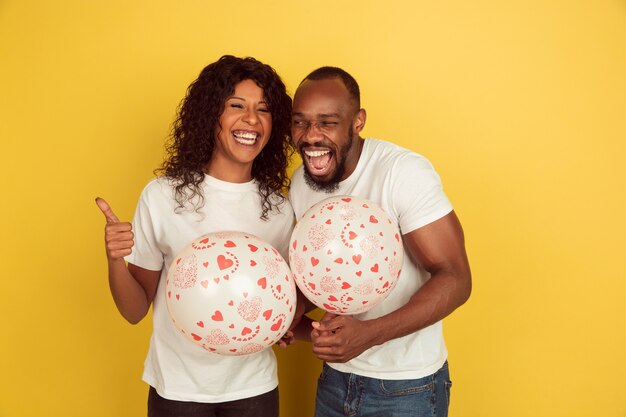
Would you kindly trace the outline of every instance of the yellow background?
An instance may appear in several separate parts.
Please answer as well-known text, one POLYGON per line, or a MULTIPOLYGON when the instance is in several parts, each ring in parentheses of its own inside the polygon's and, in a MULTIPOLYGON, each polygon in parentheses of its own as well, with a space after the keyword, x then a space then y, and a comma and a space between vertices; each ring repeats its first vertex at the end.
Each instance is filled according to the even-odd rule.
MULTIPOLYGON (((225 53, 254 56, 276 67, 292 93, 303 76, 318 65, 343 66, 359 80, 368 117, 365 135, 387 139, 422 153, 435 164, 464 225, 474 277, 474 292, 469 302, 444 322, 454 382, 451 417, 528 417, 626 416, 624 396, 626 369, 626 221, 626 2, 617 0, 435 1, 318 0, 314 2, 270 1, 86 1, 0 0, 0 171, 2 182, 0 260, 0 417, 81 416, 145 416, 146 386, 139 380, 151 328, 150 319, 131 327, 116 311, 108 289, 102 240, 104 221, 93 201, 96 196, 106 197, 121 218, 131 220, 138 195, 162 157, 163 144, 181 97, 202 67, 225 53)), ((304 343, 279 354, 282 417, 311 415, 318 364, 304 343)))

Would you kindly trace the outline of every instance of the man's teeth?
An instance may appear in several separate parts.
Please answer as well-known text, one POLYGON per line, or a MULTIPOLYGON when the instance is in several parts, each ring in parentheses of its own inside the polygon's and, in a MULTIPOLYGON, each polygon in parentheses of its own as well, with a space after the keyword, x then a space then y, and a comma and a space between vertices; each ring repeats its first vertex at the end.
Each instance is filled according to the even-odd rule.
POLYGON ((317 157, 325 155, 331 152, 329 150, 317 151, 305 150, 305 155, 309 157, 317 157))
POLYGON ((237 132, 232 134, 235 137, 236 141, 242 144, 247 145, 253 145, 256 141, 258 134, 253 132, 237 132))

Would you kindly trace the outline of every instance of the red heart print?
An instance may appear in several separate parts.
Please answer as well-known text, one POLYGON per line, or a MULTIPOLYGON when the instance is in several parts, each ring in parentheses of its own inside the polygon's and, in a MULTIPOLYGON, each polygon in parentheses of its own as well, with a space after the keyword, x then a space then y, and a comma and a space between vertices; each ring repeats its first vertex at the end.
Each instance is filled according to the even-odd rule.
POLYGON ((222 270, 229 268, 233 265, 233 261, 231 259, 227 259, 224 255, 219 255, 217 259, 218 265, 221 271, 222 270))
POLYGON ((336 263, 343 264, 343 260, 342 258, 338 258, 333 261, 336 263))
POLYGON ((199 243, 204 244, 208 243, 209 241, 209 239, 207 238, 205 238, 201 240, 200 239, 199 243))
POLYGON ((329 219, 324 223, 329 225, 333 222, 331 221, 333 220, 329 219))
POLYGON ((316 287, 314 283, 310 282, 308 284, 311 289, 315 290, 316 287))
POLYGON ((375 273, 379 272, 378 271, 378 264, 375 264, 374 266, 370 268, 371 271, 375 273))
POLYGON ((201 285, 205 288, 209 287, 208 286, 208 280, 203 280, 202 282, 201 280, 201 285))
POLYGON ((293 244, 292 245, 294 250, 298 249, 297 248, 297 240, 294 240, 293 244))
POLYGON ((204 328, 204 324, 203 321, 200 321, 196 323, 198 326, 199 327, 204 328))
POLYGON ((192 333, 191 332, 191 336, 195 339, 194 340, 198 341, 202 340, 202 337, 196 334, 192 333))
POLYGON ((356 275, 360 277, 362 275, 362 271, 358 271, 357 270, 356 275))
POLYGON ((328 300, 331 301, 335 302, 339 300, 335 297, 331 295, 331 296, 328 297, 328 300))
POLYGON ((351 285, 347 282, 343 282, 342 287, 342 289, 346 289, 351 288, 351 285))
POLYGON ((203 262, 203 266, 206 267, 208 267, 209 262, 203 262))
POLYGON ((261 298, 256 296, 249 300, 244 300, 237 306, 237 311, 240 317, 249 322, 254 322, 258 317, 261 312, 263 302, 261 298))
POLYGON ((316 257, 311 257, 311 263, 313 267, 314 265, 314 267, 319 263, 319 259, 314 258, 316 257))
POLYGON ((281 317, 275 324, 271 326, 271 330, 274 331, 278 331, 280 328, 282 324, 282 319, 281 317))
POLYGON ((377 218, 373 215, 371 215, 369 219, 370 222, 373 223, 378 223, 378 222, 377 218))
POLYGON ((352 258, 353 261, 358 265, 360 262, 362 258, 362 255, 353 255, 352 258))
POLYGON ((350 240, 354 240, 354 239, 359 236, 355 233, 356 232, 350 231, 349 234, 349 238, 350 240))
POLYGON ((236 247, 236 245, 233 241, 227 240, 229 241, 225 242, 224 247, 236 247))
POLYGON ((244 327, 241 333, 242 336, 244 336, 252 332, 252 330, 250 328, 246 327, 244 327))
POLYGON ((343 201, 347 203, 349 203, 351 200, 351 198, 342 198, 342 202, 343 201))
POLYGON ((266 320, 270 320, 273 310, 269 309, 271 310, 265 310, 267 311, 263 312, 263 315, 266 320))
POLYGON ((306 250, 308 249, 306 245, 303 245, 302 251, 304 252, 308 251, 306 250))
POLYGON ((176 299, 179 300, 180 300, 180 294, 176 294, 176 299))
POLYGON ((250 244, 248 244, 248 246, 252 252, 256 252, 258 249, 258 247, 254 245, 250 244))
POLYGON ((261 288, 266 289, 267 282, 265 277, 262 278, 257 281, 257 283, 260 287, 261 285, 261 288))
POLYGON ((215 321, 223 321, 223 316, 221 312, 222 311, 217 310, 211 317, 212 320, 215 321))
POLYGON ((233 306, 234 305, 234 301, 232 300, 230 300, 228 304, 229 306, 233 306))
POLYGON ((251 266, 253 267, 257 265, 257 263, 253 260, 251 260, 250 263, 251 266))
POLYGON ((327 310, 329 311, 336 310, 336 308, 328 304, 324 303, 323 302, 323 307, 327 310))

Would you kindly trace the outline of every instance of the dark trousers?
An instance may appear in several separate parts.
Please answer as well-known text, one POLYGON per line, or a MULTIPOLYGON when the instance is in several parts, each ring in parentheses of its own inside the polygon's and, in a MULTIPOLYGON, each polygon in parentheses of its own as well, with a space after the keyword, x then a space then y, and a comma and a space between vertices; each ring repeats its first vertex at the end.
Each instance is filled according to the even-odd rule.
POLYGON ((171 400, 161 397, 152 386, 150 387, 148 401, 148 417, 279 417, 279 405, 278 388, 264 394, 257 396, 238 400, 219 403, 201 403, 171 400))

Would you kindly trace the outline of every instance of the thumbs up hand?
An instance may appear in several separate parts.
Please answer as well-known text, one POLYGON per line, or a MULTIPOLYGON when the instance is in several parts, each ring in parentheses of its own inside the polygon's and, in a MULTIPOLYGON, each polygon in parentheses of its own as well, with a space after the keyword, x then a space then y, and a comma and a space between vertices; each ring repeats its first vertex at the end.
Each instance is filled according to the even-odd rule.
POLYGON ((121 259, 132 252, 132 248, 134 244, 134 236, 131 223, 127 222, 121 222, 112 210, 108 203, 104 199, 97 197, 96 203, 106 219, 105 234, 105 243, 107 258, 111 261, 121 259))

